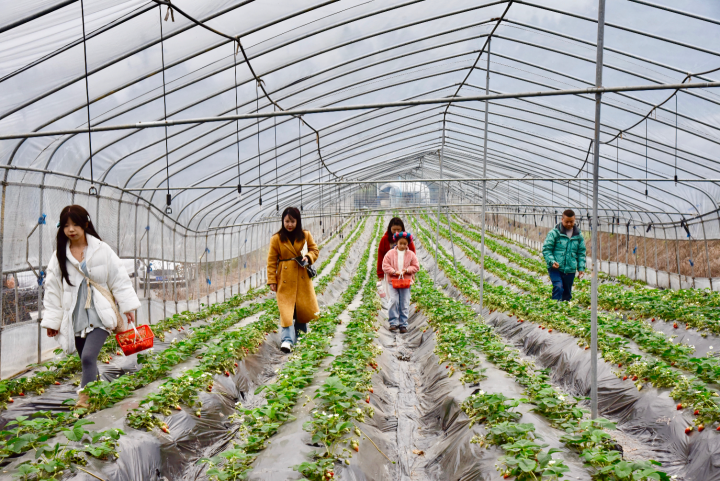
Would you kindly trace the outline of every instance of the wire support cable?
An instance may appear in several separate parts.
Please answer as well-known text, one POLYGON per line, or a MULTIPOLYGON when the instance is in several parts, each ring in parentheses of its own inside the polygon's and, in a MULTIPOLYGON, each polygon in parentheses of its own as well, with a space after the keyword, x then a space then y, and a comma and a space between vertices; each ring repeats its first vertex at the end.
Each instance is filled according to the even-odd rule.
POLYGON ((98 192, 94 184, 93 152, 92 147, 91 124, 90 104, 88 70, 86 32, 84 10, 84 0, 81 0, 81 14, 83 38, 83 48, 84 60, 85 78, 86 96, 87 118, 87 127, 89 151, 89 160, 91 183, 89 190, 89 195, 96 196, 98 192))
MULTIPOLYGON (((163 26, 162 7, 158 5, 160 36, 160 46, 161 54, 162 76, 163 100, 163 119, 167 121, 166 85, 164 55, 164 39, 163 26)), ((168 215, 172 215, 172 209, 171 205, 172 201, 170 190, 169 159, 168 136, 168 128, 165 124, 165 139, 166 177, 166 184, 167 188, 165 213, 168 215)), ((170 8, 164 17, 167 22, 169 14, 171 17, 174 23, 174 17, 170 8)))

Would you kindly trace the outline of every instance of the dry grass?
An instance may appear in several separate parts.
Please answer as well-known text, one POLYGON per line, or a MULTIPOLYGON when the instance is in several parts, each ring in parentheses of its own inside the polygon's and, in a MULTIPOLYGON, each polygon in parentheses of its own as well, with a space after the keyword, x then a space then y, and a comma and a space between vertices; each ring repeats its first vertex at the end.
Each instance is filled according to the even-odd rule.
MULTIPOLYGON (((614 234, 601 231, 599 237, 599 257, 603 260, 641 266, 645 265, 663 271, 698 277, 720 277, 720 240, 687 239, 675 240, 656 239, 643 236, 644 230, 637 228, 629 236, 624 233, 614 234), (689 264, 692 258, 694 266, 689 264)), ((508 224, 508 219, 500 216, 500 227, 513 233, 542 242, 551 228, 536 226, 531 223, 515 222, 514 226, 508 224)), ((588 255, 591 255, 590 234, 587 230, 584 234, 588 250, 588 255)), ((496 225, 489 215, 486 221, 492 225, 496 225)), ((657 230, 657 235, 662 238, 662 230, 657 230)), ((621 232, 624 232, 624 226, 620 226, 621 232)))

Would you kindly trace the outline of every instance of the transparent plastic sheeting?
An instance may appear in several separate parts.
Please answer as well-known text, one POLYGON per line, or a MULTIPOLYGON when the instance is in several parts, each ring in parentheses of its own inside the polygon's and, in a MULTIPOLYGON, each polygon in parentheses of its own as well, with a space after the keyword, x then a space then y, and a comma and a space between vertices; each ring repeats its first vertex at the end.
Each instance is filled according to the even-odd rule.
MULTIPOLYGON (((165 315, 186 299, 196 301, 240 282, 260 270, 269 237, 279 224, 278 212, 290 205, 302 207, 311 233, 319 240, 359 210, 448 203, 453 211, 477 210, 482 201, 480 177, 485 159, 488 177, 521 179, 487 182, 488 213, 514 218, 531 214, 534 226, 552 227, 550 219, 569 206, 577 211, 587 228, 592 201, 590 141, 594 135, 595 101, 591 94, 491 100, 485 125, 485 102, 424 105, 273 118, 240 120, 53 136, 0 141, 1 196, 0 213, 0 273, 24 283, 1 296, 3 325, 28 322, 28 340, 35 334, 28 297, 30 270, 43 271, 52 255, 59 211, 72 202, 86 206, 102 237, 125 259, 153 320, 153 303, 161 303, 165 315), (148 270, 175 270, 184 269, 181 282, 148 277, 148 270), (337 180, 374 180, 372 185, 306 185, 337 180), (443 186, 425 179, 456 178, 443 186), (172 212, 166 210, 166 193, 170 192, 172 212), (94 181, 99 195, 87 195, 94 181)), ((184 15, 152 1, 69 0, 16 2, 0 1, 0 135, 86 127, 101 126, 228 115, 427 98, 511 93, 592 87, 595 82, 597 0, 485 0, 481 2, 403 0, 367 1, 176 0, 175 7, 229 37, 204 29, 184 15), (231 37, 240 39, 252 67, 275 106, 265 95, 231 37)), ((708 277, 720 231, 717 183, 693 181, 720 178, 717 153, 720 142, 720 95, 711 88, 677 92, 664 90, 610 93, 602 96, 598 203, 602 233, 628 227, 645 238, 687 242, 691 253, 676 274, 708 277), (694 268, 698 251, 706 257, 706 270, 694 268)), ((720 56, 720 7, 711 1, 607 0, 603 84, 615 87, 717 80, 720 56)))
MULTIPOLYGON (((391 179, 400 174, 433 173, 432 157, 444 143, 448 158, 443 173, 453 177, 464 177, 470 168, 477 177, 484 135, 483 103, 452 104, 444 118, 445 105, 308 115, 304 120, 320 134, 320 148, 326 168, 319 162, 315 132, 291 118, 186 125, 167 128, 168 156, 165 151, 165 128, 93 133, 92 178, 114 186, 100 188, 102 195, 151 205, 163 212, 165 192, 122 193, 115 188, 149 188, 228 185, 278 181, 283 187, 262 189, 248 189, 241 200, 233 189, 173 191, 173 213, 166 218, 192 230, 245 221, 273 213, 275 195, 285 204, 334 205, 354 188, 331 189, 308 186, 302 194, 287 182, 377 177, 391 179)), ((509 2, 417 1, 274 2, 258 1, 175 2, 184 12, 230 36, 239 36, 255 69, 274 101, 286 109, 453 95, 473 95, 485 92, 485 56, 462 82, 509 2)), ((90 114, 94 126, 163 119, 163 104, 173 119, 273 110, 230 40, 197 26, 178 12, 165 22, 166 8, 151 2, 92 0, 84 1, 90 114), (165 62, 165 100, 162 94, 162 54, 165 62)), ((653 183, 652 178, 717 178, 719 171, 715 155, 720 138, 717 111, 720 101, 716 91, 699 89, 682 93, 658 107, 672 91, 614 93, 603 95, 600 177, 648 178, 646 197, 644 182, 601 183, 601 207, 625 218, 631 205, 637 220, 674 221, 717 210, 718 187, 711 183, 653 183), (629 129, 651 111, 647 120, 629 129)), ((85 61, 79 0, 53 10, 54 2, 3 2, 0 41, 0 127, 3 133, 86 127, 85 61)), ((597 1, 550 0, 546 2, 514 1, 496 30, 491 44, 490 91, 496 93, 586 87, 594 85, 597 1)), ((691 0, 667 4, 681 13, 668 11, 644 2, 607 1, 603 84, 610 86, 681 82, 688 75, 720 67, 718 7, 711 2, 691 0)), ((593 162, 586 155, 593 130, 594 102, 591 95, 490 101, 488 137, 488 164, 490 176, 525 177, 521 190, 527 195, 532 177, 587 177, 593 162)), ((37 205, 41 196, 38 186, 49 185, 86 192, 92 170, 87 134, 19 140, 0 141, 0 164, 75 176, 46 175, 19 170, 5 173, 5 181, 27 185, 37 205)), ((588 204, 582 189, 538 181, 536 198, 521 198, 522 205, 588 204)), ((22 239, 26 224, 5 223, 5 236, 22 239)), ((513 196, 500 185, 488 200, 507 203, 513 196)), ((31 221, 38 213, 7 208, 6 213, 31 221)), ((720 234, 716 222, 704 234, 716 239, 720 234)), ((714 72, 691 80, 715 80, 714 72)))

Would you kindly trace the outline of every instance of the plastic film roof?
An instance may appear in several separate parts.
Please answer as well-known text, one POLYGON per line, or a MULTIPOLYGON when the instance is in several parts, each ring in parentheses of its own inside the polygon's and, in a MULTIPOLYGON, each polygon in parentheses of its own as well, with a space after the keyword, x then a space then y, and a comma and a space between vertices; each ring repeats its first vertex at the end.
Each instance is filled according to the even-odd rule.
MULTIPOLYGON (((165 191, 129 191, 139 188, 173 188, 170 220, 196 232, 276 215, 276 207, 303 204, 305 209, 336 208, 359 186, 295 186, 235 189, 240 184, 306 182, 358 179, 438 178, 441 150, 444 177, 479 177, 483 155, 484 102, 451 104, 435 105, 305 115, 302 124, 295 118, 229 121, 176 126, 161 128, 92 133, 92 164, 87 134, 0 141, 0 165, 18 168, 1 172, 7 182, 28 187, 22 191, 30 200, 41 185, 87 193, 91 177, 99 183, 99 195, 165 210, 165 191)), ((172 1, 183 12, 230 37, 239 36, 252 65, 272 99, 285 110, 425 98, 484 94, 487 50, 471 70, 491 31, 490 93, 506 93, 589 87, 594 85, 598 2, 591 0, 480 1, 265 1, 172 1)), ((84 0, 91 125, 96 126, 159 120, 182 119, 273 110, 232 41, 200 27, 175 10, 166 22, 167 6, 152 1, 84 0)), ((676 222, 706 213, 705 237, 719 237, 717 183, 653 182, 657 178, 720 179, 720 91, 708 89, 682 91, 659 108, 674 90, 603 94, 600 177, 644 179, 648 182, 600 182, 600 214, 645 223, 676 222)), ((488 177, 525 177, 522 181, 488 182, 488 203, 498 209, 583 209, 592 204, 587 183, 532 179, 591 177, 593 158, 588 154, 594 126, 594 97, 589 94, 490 101, 487 141, 488 177)), ((0 1, 0 131, 4 134, 88 127, 81 1, 0 1)), ((683 82, 687 75, 720 68, 720 6, 716 2, 607 0, 603 85, 618 86, 683 82)), ((479 202, 479 182, 450 182, 453 198, 479 202)), ((19 201, 12 205, 18 218, 37 218, 38 203, 19 201)), ((713 71, 690 80, 716 81, 720 75, 713 71)))

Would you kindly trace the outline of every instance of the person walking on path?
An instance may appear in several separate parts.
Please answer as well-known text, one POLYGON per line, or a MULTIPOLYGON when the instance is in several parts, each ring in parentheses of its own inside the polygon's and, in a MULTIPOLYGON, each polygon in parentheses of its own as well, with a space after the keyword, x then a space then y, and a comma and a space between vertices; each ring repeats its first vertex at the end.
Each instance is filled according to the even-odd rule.
POLYGON ((56 240, 57 248, 49 263, 45 282, 44 311, 41 327, 46 328, 48 337, 55 337, 65 352, 70 355, 77 350, 82 364, 82 375, 76 408, 88 408, 89 395, 83 390, 87 384, 98 379, 97 359, 108 334, 126 331, 135 320, 134 311, 140 308, 141 304, 126 270, 119 258, 109 245, 103 242, 95 229, 87 211, 82 206, 72 205, 62 209, 56 240))
MULTIPOLYGON (((389 222, 386 233, 384 234, 379 243, 378 250, 377 264, 376 271, 378 279, 381 280, 385 278, 385 273, 383 270, 383 262, 386 254, 395 246, 395 242, 393 240, 393 235, 405 231, 405 227, 403 222, 399 217, 394 217, 389 222)), ((408 247, 414 253, 416 253, 414 241, 411 240, 408 247)))
POLYGON ((572 288, 576 271, 581 279, 586 267, 586 245, 580 230, 575 223, 575 212, 569 209, 563 212, 562 221, 549 232, 544 242, 542 252, 548 268, 548 272, 553 286, 552 299, 559 301, 570 301, 572 297, 572 288))
POLYGON ((399 333, 406 333, 409 315, 410 293, 410 285, 414 280, 414 276, 419 270, 419 264, 417 256, 409 247, 413 240, 412 233, 403 231, 393 234, 393 243, 397 244, 395 248, 388 251, 383 260, 383 273, 389 278, 387 293, 391 303, 388 315, 391 332, 399 329, 399 333), (405 279, 410 281, 407 288, 397 288, 393 286, 392 280, 398 280, 405 279))
POLYGON ((282 224, 280 230, 271 238, 267 261, 268 285, 272 291, 276 293, 278 307, 280 312, 281 330, 281 350, 286 353, 290 353, 297 340, 298 332, 307 333, 307 324, 318 316, 319 308, 312 281, 308 274, 306 267, 315 263, 319 254, 318 248, 310 232, 302 229, 301 214, 297 208, 289 207, 282 212, 282 224))

